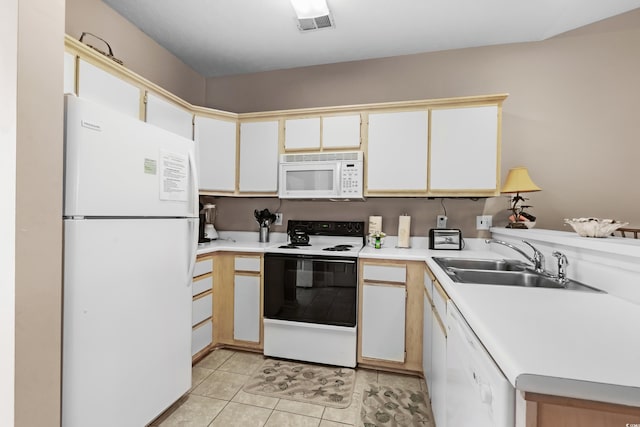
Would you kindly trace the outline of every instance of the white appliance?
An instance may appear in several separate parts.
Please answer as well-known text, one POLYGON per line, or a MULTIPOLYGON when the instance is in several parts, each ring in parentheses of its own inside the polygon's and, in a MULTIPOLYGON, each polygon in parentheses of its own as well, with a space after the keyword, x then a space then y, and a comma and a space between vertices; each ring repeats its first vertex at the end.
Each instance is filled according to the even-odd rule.
POLYGON ((325 221, 302 221, 288 220, 289 243, 276 245, 266 249, 264 257, 264 321, 264 355, 355 368, 357 347, 357 291, 358 277, 357 256, 363 245, 365 222, 325 221), (305 232, 309 239, 296 239, 297 232, 305 232))
POLYGON ((336 152, 330 153, 281 154, 279 168, 279 197, 287 199, 363 199, 363 152, 336 152))
POLYGON ((447 308, 447 362, 446 385, 446 426, 461 426, 472 425, 476 427, 513 427, 515 423, 515 390, 500 370, 455 306, 449 301, 447 308))
POLYGON ((65 141, 63 362, 62 371, 62 423, 63 427, 140 426, 148 424, 187 391, 191 385, 191 281, 197 248, 198 230, 198 195, 193 142, 115 111, 68 94, 65 98, 66 114, 65 141))

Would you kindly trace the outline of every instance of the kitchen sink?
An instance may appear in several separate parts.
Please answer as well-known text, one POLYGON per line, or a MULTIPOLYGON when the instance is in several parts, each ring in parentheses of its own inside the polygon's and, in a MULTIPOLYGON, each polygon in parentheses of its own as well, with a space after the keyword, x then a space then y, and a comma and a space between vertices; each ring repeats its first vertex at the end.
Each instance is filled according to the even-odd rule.
POLYGON ((440 257, 435 257, 433 258, 443 269, 454 268, 460 269, 483 270, 514 271, 525 271, 529 264, 516 260, 496 259, 472 259, 440 257))
POLYGON ((511 271, 468 270, 452 268, 450 276, 454 282, 483 284, 502 285, 510 286, 533 287, 561 289, 576 290, 595 292, 602 292, 602 291, 571 279, 561 282, 552 277, 531 271, 521 271, 517 272, 511 271))
POLYGON ((452 281, 459 283, 464 283, 543 288, 574 290, 590 292, 605 292, 574 280, 569 279, 561 281, 547 273, 534 271, 528 264, 517 260, 493 259, 476 259, 433 257, 434 261, 448 274, 452 281))

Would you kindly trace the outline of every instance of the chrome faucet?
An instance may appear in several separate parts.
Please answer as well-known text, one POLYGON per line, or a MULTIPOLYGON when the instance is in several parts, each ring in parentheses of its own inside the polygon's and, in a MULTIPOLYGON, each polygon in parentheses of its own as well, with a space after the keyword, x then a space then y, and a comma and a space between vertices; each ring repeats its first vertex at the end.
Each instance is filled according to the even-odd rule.
POLYGON ((493 243, 504 245, 514 250, 524 256, 528 261, 532 263, 535 271, 539 273, 544 273, 545 259, 543 254, 536 248, 532 244, 525 240, 521 241, 526 244, 532 248, 534 253, 532 258, 519 248, 507 242, 501 240, 493 239, 488 239, 484 241, 488 244, 493 243))
POLYGON ((558 264, 557 275, 556 277, 559 282, 564 283, 568 281, 567 276, 566 267, 569 263, 566 256, 560 252, 555 251, 551 254, 558 259, 558 264))

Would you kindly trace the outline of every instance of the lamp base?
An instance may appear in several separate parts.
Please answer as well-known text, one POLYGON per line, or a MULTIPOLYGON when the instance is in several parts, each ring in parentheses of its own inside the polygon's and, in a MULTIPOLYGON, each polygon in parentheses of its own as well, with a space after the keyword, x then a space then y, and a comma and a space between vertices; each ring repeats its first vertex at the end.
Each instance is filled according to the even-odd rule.
POLYGON ((506 225, 506 228, 515 229, 528 229, 528 227, 522 222, 510 222, 510 223, 506 225))

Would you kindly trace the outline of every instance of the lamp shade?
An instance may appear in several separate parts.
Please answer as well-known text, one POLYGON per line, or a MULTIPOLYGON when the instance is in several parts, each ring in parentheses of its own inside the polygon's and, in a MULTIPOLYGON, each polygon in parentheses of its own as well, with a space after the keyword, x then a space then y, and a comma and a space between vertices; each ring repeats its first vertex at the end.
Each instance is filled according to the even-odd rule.
POLYGON ((516 167, 509 170, 507 177, 501 190, 502 193, 533 192, 542 190, 531 179, 526 167, 516 167))

